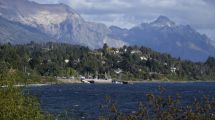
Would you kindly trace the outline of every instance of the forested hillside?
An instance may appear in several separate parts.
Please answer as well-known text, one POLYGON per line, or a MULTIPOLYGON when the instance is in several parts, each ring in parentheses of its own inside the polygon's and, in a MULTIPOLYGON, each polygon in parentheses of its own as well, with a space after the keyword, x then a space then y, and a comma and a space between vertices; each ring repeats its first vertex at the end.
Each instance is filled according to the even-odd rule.
MULTIPOLYGON (((54 43, 40 44, 36 44, 32 42, 32 43, 24 45, 16 45, 6 44, 0 46, 0 66, 1 70, 15 71, 23 77, 28 78, 28 77, 36 79, 46 78, 53 77, 74 77, 78 79, 80 75, 85 76, 95 76, 97 73, 100 78, 105 78, 105 73, 109 75, 114 79, 133 80, 176 80, 180 81, 185 80, 215 80, 215 58, 211 57, 204 63, 196 63, 189 61, 183 61, 178 58, 174 58, 167 54, 162 54, 155 52, 150 49, 143 47, 136 47, 138 46, 129 47, 125 46, 119 49, 115 48, 110 48, 105 44, 103 48, 95 50, 91 50, 85 47, 65 44, 54 43)), ((24 79, 27 80, 33 81, 35 80, 29 79, 24 79)))

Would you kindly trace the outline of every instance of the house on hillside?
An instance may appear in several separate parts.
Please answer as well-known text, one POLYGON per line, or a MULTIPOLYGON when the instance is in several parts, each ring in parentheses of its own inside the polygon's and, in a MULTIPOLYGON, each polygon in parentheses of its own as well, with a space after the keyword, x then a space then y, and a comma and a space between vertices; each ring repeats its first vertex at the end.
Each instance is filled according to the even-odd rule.
POLYGON ((144 56, 141 56, 140 59, 146 61, 148 60, 148 58, 144 56))
POLYGON ((139 50, 133 50, 132 49, 131 54, 140 54, 143 53, 139 50))
POLYGON ((171 67, 170 70, 172 73, 175 73, 177 69, 176 67, 171 67))

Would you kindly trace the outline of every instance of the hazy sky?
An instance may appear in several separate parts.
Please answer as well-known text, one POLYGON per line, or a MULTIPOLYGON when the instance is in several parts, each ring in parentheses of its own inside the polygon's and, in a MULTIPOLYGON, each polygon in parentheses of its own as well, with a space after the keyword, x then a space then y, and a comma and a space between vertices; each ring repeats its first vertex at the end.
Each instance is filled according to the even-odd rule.
POLYGON ((104 23, 109 26, 112 25, 117 25, 117 26, 129 28, 142 22, 149 22, 155 20, 158 16, 163 15, 167 16, 178 24, 188 24, 190 25, 202 33, 206 33, 210 37, 215 40, 215 0, 32 0, 41 3, 50 3, 48 4, 57 3, 63 3, 69 5, 74 9, 80 13, 82 17, 89 21, 99 22, 104 23))

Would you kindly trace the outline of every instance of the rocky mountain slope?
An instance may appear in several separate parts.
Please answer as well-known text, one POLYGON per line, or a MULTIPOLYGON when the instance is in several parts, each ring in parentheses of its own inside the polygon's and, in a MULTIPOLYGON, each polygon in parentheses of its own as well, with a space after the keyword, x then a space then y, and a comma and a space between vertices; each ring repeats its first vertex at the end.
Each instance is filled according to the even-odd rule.
POLYGON ((202 61, 206 60, 209 56, 215 56, 215 48, 212 44, 212 42, 206 35, 202 35, 194 30, 191 26, 187 25, 177 25, 172 21, 168 18, 164 16, 160 16, 158 19, 150 23, 142 23, 141 25, 134 27, 130 29, 122 29, 118 27, 114 26, 109 27, 112 31, 110 34, 113 38, 125 40, 123 41, 127 42, 132 45, 142 45, 153 49, 157 51, 165 53, 169 53, 174 56, 176 57, 180 57, 183 59, 187 59, 195 61, 202 61))
POLYGON ((47 35, 32 27, 25 25, 19 24, 21 23, 13 22, 9 21, 1 17, 0 18, 0 42, 4 44, 4 43, 19 44, 25 44, 30 42, 31 41, 44 42, 54 41, 54 39, 50 38, 51 37, 47 35))
MULTIPOLYGON (((45 34, 57 42, 76 44, 87 46, 91 48, 95 48, 102 47, 104 43, 107 43, 111 46, 115 47, 119 47, 126 44, 126 43, 120 40, 113 39, 107 36, 109 29, 103 24, 99 24, 90 22, 86 22, 81 16, 70 7, 63 4, 45 4, 47 5, 39 4, 25 0, 0 0, 0 15, 1 17, 10 21, 19 23, 26 26, 32 27, 45 34)), ((21 40, 26 38, 20 36, 18 39, 21 40)), ((23 41, 12 41, 19 43, 23 41)), ((44 41, 48 41, 45 38, 44 41)), ((34 41, 39 42, 35 39, 34 41)))

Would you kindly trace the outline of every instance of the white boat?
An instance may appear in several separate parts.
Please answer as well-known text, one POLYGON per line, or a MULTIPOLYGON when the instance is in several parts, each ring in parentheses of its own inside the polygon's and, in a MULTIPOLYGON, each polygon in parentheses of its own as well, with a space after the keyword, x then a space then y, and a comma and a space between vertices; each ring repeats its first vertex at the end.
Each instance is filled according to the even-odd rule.
POLYGON ((127 84, 129 83, 125 81, 121 81, 113 80, 112 83, 115 84, 127 84))
POLYGON ((95 82, 92 80, 84 79, 86 80, 80 80, 84 83, 89 84, 93 84, 95 82))
POLYGON ((82 82, 85 83, 89 83, 87 84, 91 83, 92 85, 92 83, 103 84, 111 84, 112 83, 112 79, 105 73, 105 78, 103 79, 98 79, 98 74, 96 71, 96 78, 86 78, 82 76, 81 79, 82 82))
POLYGON ((82 79, 84 80, 80 80, 84 83, 93 84, 93 83, 104 84, 109 84, 107 83, 111 84, 112 83, 112 79, 82 79))

